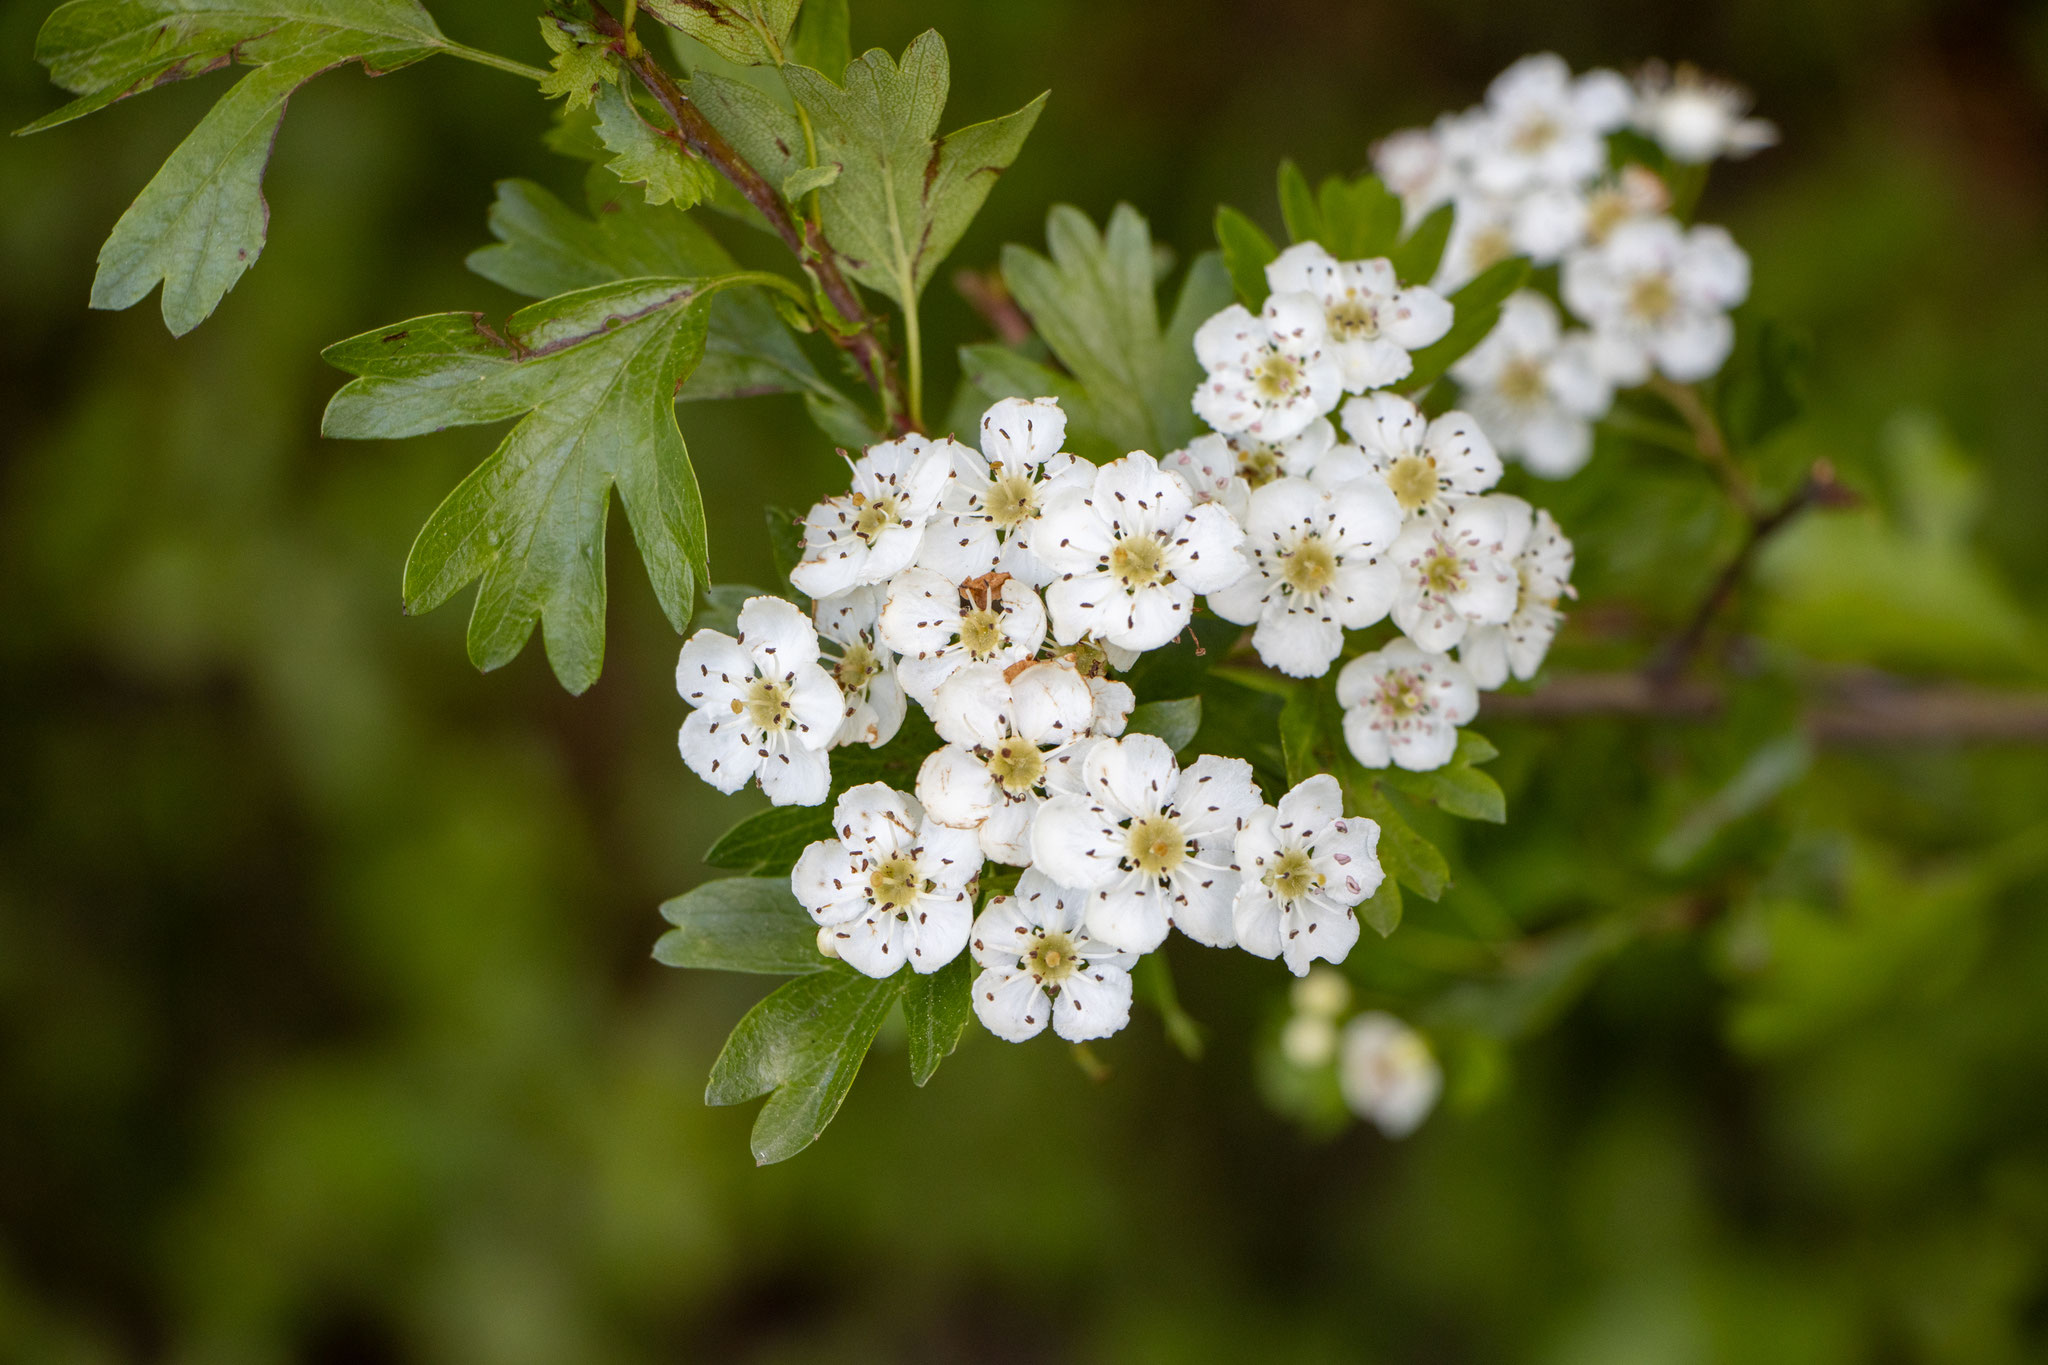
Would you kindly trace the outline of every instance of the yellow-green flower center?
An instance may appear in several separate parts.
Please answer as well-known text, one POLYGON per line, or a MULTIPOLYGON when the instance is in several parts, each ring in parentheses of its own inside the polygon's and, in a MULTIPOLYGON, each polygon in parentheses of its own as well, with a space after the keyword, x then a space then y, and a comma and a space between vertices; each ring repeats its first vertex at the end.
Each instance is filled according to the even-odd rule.
POLYGON ((1109 567, 1112 576, 1126 589, 1135 589, 1171 581, 1171 574, 1166 571, 1163 544, 1155 535, 1131 535, 1117 542, 1111 551, 1109 567))
POLYGON ((1483 271, 1515 254, 1514 242, 1506 228, 1490 227, 1481 230, 1471 240, 1468 249, 1471 270, 1476 273, 1483 271))
POLYGON ((1666 276, 1660 274, 1639 277, 1631 285, 1629 296, 1629 311, 1647 322, 1656 323, 1666 318, 1676 308, 1677 298, 1670 281, 1666 276))
POLYGON ((1508 402, 1519 404, 1534 404, 1546 397, 1547 385, 1542 364, 1536 360, 1528 358, 1517 358, 1506 365, 1500 374, 1497 383, 1498 390, 1508 402))
POLYGON ((1462 590, 1466 584, 1464 563, 1458 555, 1440 550, 1434 550, 1426 556, 1421 576, 1425 585, 1433 594, 1448 595, 1462 590))
POLYGON ((885 496, 871 500, 862 499, 857 493, 858 509, 854 521, 854 533, 865 541, 872 542, 880 532, 899 520, 897 501, 894 496, 885 496))
POLYGON ((1043 754, 1035 744, 1014 737, 999 744, 986 762, 986 769, 1009 794, 1020 795, 1029 791, 1042 780, 1045 770, 1043 754))
POLYGON ((1439 479, 1434 459, 1426 455, 1408 454, 1394 460, 1387 473, 1387 482, 1404 512, 1413 512, 1431 502, 1439 492, 1439 479))
POLYGON ((985 510, 992 523, 1001 530, 1010 530, 1030 520, 1037 513, 1037 489, 1029 478, 1020 474, 995 478, 986 499, 985 510))
POLYGON ((1282 853, 1264 875, 1263 882, 1282 898, 1291 901, 1321 890, 1325 883, 1325 878, 1314 866, 1306 851, 1299 848, 1290 848, 1282 853))
POLYGON ((789 689, 778 680, 759 676, 748 686, 744 701, 734 701, 733 710, 746 713, 756 726, 765 730, 779 730, 788 728, 791 718, 789 689))
POLYGON ((882 664, 871 649, 862 641, 846 646, 841 659, 833 666, 834 677, 843 693, 851 694, 866 686, 870 679, 882 672, 882 664))
POLYGON ((1632 216, 1633 209, 1628 195, 1618 187, 1609 187, 1595 191, 1589 198, 1587 204, 1586 232, 1589 238, 1596 243, 1603 241, 1613 229, 1632 216))
POLYGON ((1269 353, 1259 364, 1253 375, 1255 387, 1261 396, 1270 401, 1291 397, 1299 391, 1303 377, 1302 366, 1291 357, 1276 351, 1269 353))
POLYGON ((1159 815, 1142 818, 1133 822, 1128 831, 1127 855, 1131 863, 1141 872, 1150 877, 1165 877, 1177 870, 1187 857, 1187 842, 1177 821, 1167 816, 1159 815))
POLYGON ((1406 671, 1394 671, 1383 676, 1380 683, 1380 705, 1395 718, 1403 718, 1419 713, 1425 708, 1419 680, 1406 671))
POLYGON ((1338 565, 1336 553, 1329 543, 1317 534, 1310 533, 1303 536, 1285 557, 1282 573, 1284 583, 1297 594, 1317 594, 1327 588, 1334 579, 1338 565))
POLYGON ((1268 445, 1259 444, 1237 450, 1237 471, 1246 481, 1249 487, 1256 489, 1280 477, 1284 471, 1284 458, 1280 451, 1268 445))
POLYGON ((1004 644, 1001 613, 993 607, 971 609, 963 613, 961 620, 960 643, 977 662, 984 662, 996 656, 1004 644))
POLYGON ((1044 986, 1055 986, 1075 973, 1083 964, 1069 935, 1061 932, 1046 933, 1029 955, 1034 973, 1044 986))
POLYGON ((870 891, 876 906, 886 912, 904 913, 915 902, 920 890, 917 862, 913 859, 899 855, 888 859, 873 869, 869 879, 870 891))
POLYGON ((1517 151, 1526 155, 1531 155, 1541 152, 1559 137, 1562 131, 1557 122, 1546 116, 1539 115, 1524 122, 1516 129, 1512 142, 1517 151))
POLYGON ((1340 340, 1370 340, 1380 336, 1380 323, 1377 308, 1347 290, 1347 297, 1328 308, 1326 316, 1330 334, 1340 340))

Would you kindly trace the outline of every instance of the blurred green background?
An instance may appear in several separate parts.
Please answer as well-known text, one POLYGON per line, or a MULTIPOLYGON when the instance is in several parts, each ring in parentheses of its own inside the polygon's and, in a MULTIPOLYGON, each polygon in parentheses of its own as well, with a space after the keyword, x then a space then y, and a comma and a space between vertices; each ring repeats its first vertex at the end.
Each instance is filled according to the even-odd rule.
MULTIPOLYGON (((1279 966, 1174 944, 1184 1001, 1211 1033, 1207 1058, 1186 1062, 1141 1013, 1093 1082, 1049 1039, 1014 1049, 974 1035, 921 1093, 887 1034, 824 1142, 780 1168, 750 1166, 746 1112, 703 1108, 703 1077, 729 1026, 768 983, 655 967, 656 904, 706 875, 698 856, 738 812, 680 766, 670 636, 623 535, 613 537, 610 659, 592 693, 565 697, 535 648, 486 678, 463 662, 463 607, 402 618, 398 575, 412 534, 495 433, 361 446, 320 441, 324 343, 417 313, 518 302, 463 269, 498 177, 529 175, 575 199, 582 169, 541 149, 548 110, 518 79, 452 62, 320 79, 293 101, 268 182, 272 245, 208 325, 174 343, 148 304, 120 315, 85 308, 98 242, 227 78, 195 80, 0 152, 0 1361, 498 1365, 703 1360, 1816 1362, 2048 1360, 2048 750, 1918 745, 1807 752, 1785 693, 1824 661, 2019 685, 2041 682, 2048 535, 2048 10, 1999 0, 1715 0, 1639 3, 854 0, 857 48, 941 28, 955 55, 953 124, 996 114, 1051 86, 1050 109, 953 262, 986 266, 1007 239, 1038 245, 1046 205, 1136 203, 1183 254, 1202 249, 1219 198, 1273 221, 1272 165, 1291 153, 1314 175, 1360 167, 1373 137, 1470 102, 1513 56, 1552 47, 1580 66, 1687 57, 1751 83, 1786 145, 1717 175, 1705 205, 1755 256, 1757 307, 1814 341, 1811 413, 1762 457, 1767 478, 1825 454, 1871 501, 1789 535, 1743 608, 1757 666, 1726 726, 1490 725, 1513 815, 1506 829, 1440 829, 1460 885, 1349 965, 1375 999, 1414 1000, 1476 964, 1489 978, 1437 1007, 1492 1022, 1452 1063, 1452 1100, 1413 1140, 1307 1136, 1261 1103, 1254 1051, 1282 1008, 1279 966)), ((1538 493, 1580 540, 1583 601, 1561 660, 1635 662, 1733 543, 1697 470, 1607 450, 1585 477, 1538 493)), ((758 505, 821 494, 833 459, 790 399, 683 412, 709 498, 720 579, 768 581, 758 505)), ((30 57, 42 0, 0 8, 0 112, 16 127, 58 102, 30 57)), ((451 36, 534 62, 544 54, 528 8, 501 0, 433 0, 451 36)), ((943 397, 953 345, 985 334, 942 277, 928 307, 943 397)))

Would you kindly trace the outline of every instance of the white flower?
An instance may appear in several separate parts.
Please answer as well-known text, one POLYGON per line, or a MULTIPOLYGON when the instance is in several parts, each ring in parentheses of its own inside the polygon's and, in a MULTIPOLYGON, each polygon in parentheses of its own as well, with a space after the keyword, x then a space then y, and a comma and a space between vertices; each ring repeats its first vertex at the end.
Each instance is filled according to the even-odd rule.
POLYGON ((1411 228, 1439 205, 1450 201, 1463 185, 1466 168, 1456 153, 1461 129, 1472 121, 1470 114, 1442 116, 1434 127, 1398 130, 1373 145, 1370 155, 1374 170, 1384 185, 1402 200, 1405 225, 1411 228))
POLYGON ((952 442, 953 474, 937 515, 926 530, 918 562, 959 582, 998 569, 1034 587, 1043 587, 1053 577, 1029 550, 1029 536, 1051 488, 1062 481, 1092 478, 1093 467, 1060 450, 1065 439, 1067 418, 1055 400, 1008 398, 991 405, 981 420, 981 452, 952 442))
POLYGON ((1401 531, 1402 511, 1382 479, 1368 476, 1327 489, 1294 477, 1267 484, 1252 495, 1246 526, 1245 553, 1253 568, 1233 586, 1207 597, 1210 609, 1239 625, 1256 625, 1252 645, 1266 664, 1294 677, 1320 677, 1342 651, 1344 629, 1360 629, 1386 617, 1400 580, 1392 562, 1383 557, 1401 531))
POLYGON ((1355 944, 1360 932, 1354 908, 1375 893, 1385 877, 1377 857, 1378 824, 1370 819, 1344 816, 1337 779, 1320 773, 1297 785, 1273 807, 1263 807, 1248 818, 1235 843, 1236 860, 1244 875, 1232 908, 1238 946, 1261 958, 1281 958, 1296 976, 1304 976, 1315 958, 1340 963, 1355 944))
POLYGON ((1413 771, 1429 771, 1448 763, 1456 747, 1456 730, 1478 712, 1478 693, 1467 670, 1444 654, 1424 652, 1407 639, 1398 639, 1381 650, 1355 658, 1338 675, 1337 698, 1345 709, 1344 732, 1351 754, 1367 768, 1385 768, 1391 763, 1413 771))
POLYGON ((833 742, 834 747, 859 743, 879 748, 896 735, 906 714, 906 698, 896 671, 896 655, 880 643, 878 620, 886 589, 879 585, 863 585, 829 598, 816 599, 813 610, 819 634, 839 647, 837 657, 825 660, 844 697, 844 720, 833 742))
POLYGON ((1127 1025, 1132 1001, 1131 971, 1139 955, 1117 950, 1091 937, 1083 926, 1086 894, 1059 886, 1034 868, 1021 874, 1015 895, 993 896, 974 923, 970 952, 982 969, 972 986, 975 1014, 992 1033, 1008 1042, 1022 1042, 1042 1031, 1049 1021, 1058 1036, 1074 1043, 1108 1037, 1127 1025))
POLYGON ((1336 406, 1343 394, 1343 373, 1327 345, 1323 304, 1311 294, 1274 293, 1257 316, 1236 303, 1204 322, 1193 338, 1197 357, 1208 374, 1193 396, 1193 411, 1219 433, 1248 433, 1264 441, 1279 442, 1296 435, 1336 406))
POLYGON ((1584 240, 1597 244, 1604 242, 1614 229, 1629 221, 1664 215, 1672 203, 1669 188, 1657 174, 1638 163, 1630 162, 1598 182, 1585 194, 1582 233, 1584 240))
POLYGON ((1391 611, 1395 624, 1422 649, 1440 652, 1456 646, 1470 626, 1505 624, 1515 609, 1518 588, 1513 558, 1507 544, 1515 507, 1527 508, 1519 499, 1493 496, 1466 501, 1443 522, 1412 520, 1387 553, 1400 576, 1391 611))
POLYGON ((929 708, 938 687, 953 673, 971 663, 993 662, 1003 666, 1035 656, 1047 632, 1045 608, 1037 592, 1020 580, 998 572, 958 582, 927 568, 906 569, 891 581, 880 617, 881 639, 902 657, 897 667, 905 692, 929 708))
POLYGON ((1188 447, 1162 458, 1161 466, 1182 477, 1197 503, 1218 502, 1240 521, 1246 512, 1251 492, 1281 477, 1308 477, 1337 443, 1336 429, 1327 418, 1319 418, 1295 436, 1279 442, 1268 442, 1245 433, 1229 435, 1206 433, 1193 439, 1188 447))
POLYGON ((1633 121, 1636 127, 1656 140, 1674 161, 1696 165, 1723 156, 1743 158, 1777 143, 1778 129, 1766 120, 1745 117, 1751 105, 1751 95, 1736 84, 1706 75, 1690 65, 1680 65, 1674 74, 1654 62, 1638 73, 1633 121))
POLYGON ((1522 290, 1505 301, 1496 328, 1449 371, 1463 389, 1462 400, 1500 454, 1519 457, 1533 472, 1547 478, 1565 478, 1583 466, 1592 451, 1592 423, 1612 407, 1612 386, 1596 364, 1589 336, 1581 332, 1563 333, 1556 307, 1544 295, 1522 290))
POLYGON ((681 648, 677 668, 677 692, 694 708, 678 734, 681 756, 694 773, 721 792, 733 793, 755 777, 774 805, 818 805, 825 799, 831 782, 827 749, 840 730, 845 708, 840 689, 819 662, 818 638, 801 610, 783 599, 764 596, 746 599, 738 616, 738 639, 713 630, 699 630, 681 648))
POLYGON ((794 895, 818 924, 832 931, 837 955, 866 976, 885 978, 908 963, 916 973, 931 973, 952 960, 966 945, 972 917, 975 881, 984 861, 973 832, 950 829, 927 818, 915 800, 878 782, 851 787, 839 799, 832 814, 836 838, 811 843, 797 861, 791 878, 794 895))
POLYGON ((1517 505, 1506 540, 1518 575, 1518 597, 1513 615, 1502 625, 1470 626, 1458 648, 1458 660, 1481 690, 1491 690, 1504 684, 1509 675, 1526 681, 1537 672, 1564 618, 1556 606, 1560 597, 1570 594, 1574 549, 1547 511, 1530 509, 1521 500, 1503 497, 1488 500, 1517 505))
POLYGON ((1442 1089, 1442 1071, 1424 1039, 1404 1022, 1382 1011, 1362 1013, 1347 1024, 1342 1039, 1338 1074, 1340 1089, 1348 1107, 1360 1117, 1372 1121, 1387 1137, 1402 1138, 1413 1132, 1434 1107, 1442 1089))
POLYGON ((1519 223, 1520 201, 1465 191, 1456 198, 1451 230, 1431 286, 1442 294, 1451 294, 1494 265, 1526 252, 1519 223))
POLYGON ((913 562, 921 546, 926 524, 936 511, 951 475, 954 442, 911 435, 869 448, 859 460, 853 462, 850 493, 818 502, 806 517, 801 560, 790 573, 792 586, 811 598, 830 597, 858 585, 882 583, 913 562))
MULTIPOLYGON (((1455 409, 1429 421, 1413 403, 1394 395, 1376 393, 1347 401, 1343 414, 1345 429, 1358 450, 1357 467, 1383 477, 1407 519, 1444 519, 1461 500, 1488 490, 1501 478, 1502 462, 1473 416, 1455 409)), ((1346 459, 1328 461, 1329 471, 1318 470, 1319 483, 1354 476, 1346 459)))
POLYGON ((1608 163, 1605 134, 1627 122, 1634 99, 1627 81, 1613 71, 1596 70, 1574 79, 1566 62, 1553 53, 1523 57, 1497 76, 1488 89, 1479 148, 1474 157, 1471 177, 1483 193, 1515 196, 1541 186, 1580 186, 1598 176, 1608 163))
POLYGON ((1629 221, 1614 229, 1603 244, 1567 257, 1561 278, 1565 304, 1593 327, 1603 366, 1616 382, 1631 386, 1647 379, 1651 365, 1681 384, 1707 378, 1718 370, 1732 349, 1734 331, 1726 312, 1748 296, 1749 259, 1721 227, 1699 225, 1687 231, 1670 218, 1629 221))
POLYGON ((1089 733, 1096 737, 1114 737, 1123 734, 1135 702, 1134 693, 1128 685, 1098 674, 1085 674, 1084 679, 1090 691, 1092 705, 1089 733))
POLYGON ((1208 946, 1229 946, 1233 938, 1231 907, 1239 879, 1232 849, 1244 821, 1262 805, 1248 762, 1204 755, 1183 772, 1165 742, 1148 734, 1096 741, 1080 759, 1083 793, 1057 795, 1041 808, 1032 828, 1033 865, 1061 884, 1091 892, 1086 921, 1091 935, 1120 949, 1140 953, 1156 948, 1172 926, 1208 946))
POLYGON ((1033 547, 1040 559, 1060 576, 1045 592, 1055 639, 1064 646, 1090 634, 1109 645, 1140 651, 1161 647, 1188 623, 1195 595, 1224 589, 1247 570, 1238 550, 1244 534, 1225 509, 1215 504, 1195 505, 1185 484, 1141 451, 1099 468, 1090 486, 1062 486, 1053 493, 1033 535, 1033 547))
POLYGON ((1453 306, 1435 291, 1421 286, 1402 287, 1390 262, 1383 258, 1340 262, 1313 240, 1290 246, 1264 269, 1274 294, 1308 293, 1322 303, 1327 339, 1324 353, 1336 361, 1346 391, 1361 392, 1395 383, 1412 373, 1411 353, 1442 338, 1453 323, 1453 306))
MULTIPOLYGON (((1029 664, 1007 681, 1002 666, 976 663, 957 671, 938 689, 931 712, 936 730, 947 745, 926 757, 916 780, 917 796, 931 817, 951 827, 976 831, 983 853, 992 860, 1021 866, 1030 862, 1029 828, 1054 778, 1089 734, 1095 706, 1088 684, 1067 660, 1029 664)), ((1065 790, 1079 790, 1078 775, 1063 784, 1065 790)))

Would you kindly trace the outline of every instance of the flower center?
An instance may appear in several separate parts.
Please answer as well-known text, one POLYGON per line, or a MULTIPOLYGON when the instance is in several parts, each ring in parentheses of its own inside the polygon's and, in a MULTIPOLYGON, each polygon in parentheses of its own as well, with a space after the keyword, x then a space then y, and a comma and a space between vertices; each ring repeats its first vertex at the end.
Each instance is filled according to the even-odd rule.
POLYGON ((1187 842, 1176 819, 1165 815, 1154 815, 1134 821, 1128 831, 1127 855, 1131 863, 1148 877, 1167 877, 1177 870, 1187 857, 1187 842))
POLYGON ((1507 229, 1500 227, 1488 227, 1475 234, 1470 243, 1468 250, 1471 271, 1478 273, 1507 259, 1514 254, 1514 243, 1507 229))
POLYGON ((1312 532, 1303 536, 1285 557, 1282 577, 1286 585, 1298 594, 1318 594, 1328 587, 1335 577, 1338 565, 1336 553, 1329 543, 1319 535, 1312 532))
POLYGON ((865 641, 846 646, 841 659, 833 666, 834 677, 843 693, 852 694, 865 687, 870 679, 882 672, 882 665, 865 641))
POLYGON ((1661 274, 1641 276, 1630 285, 1629 308, 1637 317, 1654 324, 1663 320, 1675 309, 1677 299, 1669 278, 1661 274))
POLYGON ((1001 612, 992 606, 967 611, 962 615, 959 639, 961 644, 977 662, 987 661, 999 653, 1005 643, 1001 612))
POLYGON ((1426 708, 1419 680, 1412 673, 1396 670, 1384 675, 1380 682, 1380 704, 1382 709, 1396 719, 1417 715, 1426 708))
POLYGON ((1342 340, 1368 340, 1377 338, 1381 334, 1377 308, 1352 294, 1348 296, 1327 310, 1327 323, 1330 334, 1342 340))
POLYGON ((1526 155, 1531 155, 1541 152, 1558 138, 1563 130, 1556 121, 1544 115, 1538 115, 1525 121, 1516 130, 1511 141, 1516 151, 1526 155))
POLYGON ((1026 476, 1018 474, 1005 476, 995 480, 986 498, 985 510, 992 523, 1001 530, 1011 530, 1035 517, 1038 511, 1036 485, 1026 476))
POLYGON ((734 701, 734 711, 746 713, 758 728, 770 731, 788 729, 792 721, 788 688, 781 681, 765 677, 757 677, 748 687, 744 701, 734 701))
POLYGON ((1253 374, 1254 384, 1261 397, 1269 401, 1276 401, 1292 397, 1300 390, 1303 378, 1302 367, 1295 359, 1276 351, 1271 351, 1259 364, 1253 374))
POLYGON ((1284 471, 1284 458, 1280 452, 1269 445, 1260 444, 1237 450, 1237 471, 1252 489, 1261 487, 1281 476, 1284 471))
POLYGON ((1631 216, 1632 206, 1628 195, 1620 188, 1610 187, 1595 191, 1587 201, 1587 235, 1595 244, 1603 241, 1611 231, 1631 216))
POLYGON ((1117 542, 1110 554, 1109 568, 1112 575, 1127 591, 1170 582, 1172 577, 1165 567, 1164 547, 1156 536, 1147 534, 1134 534, 1117 542))
POLYGON ((1042 985, 1055 986, 1078 971, 1085 963, 1078 955, 1070 935, 1060 932, 1050 932, 1045 935, 1029 955, 1035 973, 1042 985))
POLYGON ((896 497, 892 495, 869 500, 859 500, 859 508, 854 521, 854 531, 857 536, 870 543, 885 529, 899 521, 896 497))
POLYGON ((1466 585, 1464 562, 1457 554, 1438 548, 1427 553, 1421 575, 1426 590, 1439 595, 1450 595, 1461 591, 1466 585))
POLYGON ((905 913, 916 900, 920 889, 919 867, 913 858, 899 855, 886 860, 874 868, 869 878, 870 891, 876 906, 884 912, 905 913))
POLYGON ((1022 795, 1038 785, 1045 773, 1045 764, 1042 752, 1036 745, 1013 737, 1000 743, 986 762, 987 771, 1009 794, 1022 795))
POLYGON ((1528 358, 1519 358, 1508 363, 1499 376, 1497 388, 1502 397, 1511 403, 1531 406, 1546 397, 1547 387, 1543 366, 1539 361, 1528 358))
POLYGON ((1284 851, 1264 875, 1263 882, 1283 899, 1291 901, 1321 890, 1325 883, 1324 875, 1316 869, 1306 850, 1296 847, 1284 851))
POLYGON ((1439 482, 1434 459, 1425 455, 1412 454, 1399 457, 1392 464, 1387 473, 1388 485, 1405 513, 1411 513, 1430 503, 1439 493, 1439 482))

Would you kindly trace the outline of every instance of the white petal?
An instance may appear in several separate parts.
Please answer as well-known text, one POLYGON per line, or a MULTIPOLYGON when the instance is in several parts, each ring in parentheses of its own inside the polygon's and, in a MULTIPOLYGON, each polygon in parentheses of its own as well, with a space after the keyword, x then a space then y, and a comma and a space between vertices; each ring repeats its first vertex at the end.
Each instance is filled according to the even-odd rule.
POLYGON ((931 819, 948 826, 965 829, 976 829, 987 819, 998 797, 995 783, 981 760, 968 750, 951 744, 928 755, 921 765, 916 780, 916 795, 931 819))
POLYGON ((973 1004, 977 1019, 995 1036, 1011 1043, 1023 1042, 1043 1031, 1051 1018, 1051 1004, 1032 976, 1023 972, 1011 973, 989 970, 979 974, 973 986, 973 1004))
POLYGON ((740 715, 709 709, 690 712, 679 732, 679 751, 689 769, 708 784, 727 795, 738 791, 753 777, 759 765, 758 748, 761 735, 740 715))
POLYGON ((1060 884, 1086 890, 1107 885, 1119 875, 1117 864, 1122 853, 1121 832, 1100 807, 1082 796, 1060 795, 1041 805, 1031 827, 1032 864, 1060 884))
POLYGON ((1060 996, 1053 1003, 1053 1026, 1058 1036, 1070 1042, 1080 1042, 1109 1037, 1124 1028, 1129 1021, 1133 992, 1131 978, 1126 971, 1098 965, 1092 959, 1087 967, 1068 977, 1062 984, 1060 996))
POLYGON ((830 763, 828 750, 824 748, 811 749, 799 743, 775 743, 772 735, 768 754, 762 758, 756 775, 762 789, 775 806, 816 806, 825 802, 830 790, 830 763))

